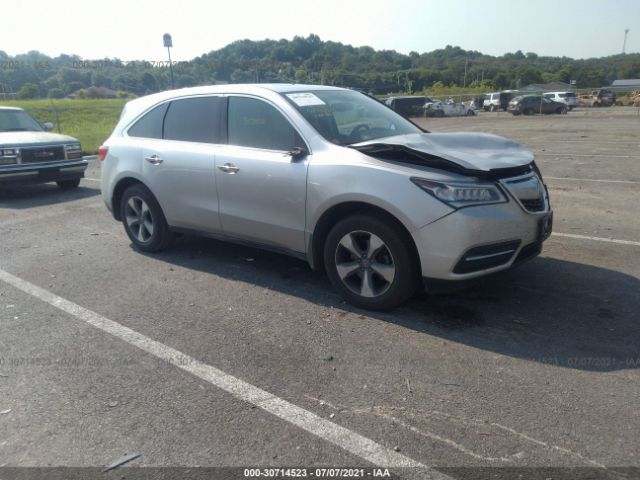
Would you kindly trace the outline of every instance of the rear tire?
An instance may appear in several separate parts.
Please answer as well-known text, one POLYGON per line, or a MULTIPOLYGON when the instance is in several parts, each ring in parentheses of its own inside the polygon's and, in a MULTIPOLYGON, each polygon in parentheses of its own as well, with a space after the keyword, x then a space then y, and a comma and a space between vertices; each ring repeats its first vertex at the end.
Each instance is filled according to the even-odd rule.
POLYGON ((57 186, 62 190, 67 190, 77 188, 79 187, 81 179, 79 177, 78 179, 66 180, 61 180, 56 182, 57 186))
POLYGON ((159 204, 149 189, 141 184, 135 184, 126 189, 122 196, 120 208, 122 221, 125 231, 137 249, 147 252, 158 252, 168 247, 173 239, 173 235, 168 226, 165 217, 159 204))
POLYGON ((419 275, 418 260, 410 237, 390 221, 365 214, 358 214, 344 218, 331 229, 326 239, 324 251, 324 265, 330 281, 339 294, 350 303, 361 308, 376 310, 387 310, 402 304, 414 294, 418 285, 419 275))

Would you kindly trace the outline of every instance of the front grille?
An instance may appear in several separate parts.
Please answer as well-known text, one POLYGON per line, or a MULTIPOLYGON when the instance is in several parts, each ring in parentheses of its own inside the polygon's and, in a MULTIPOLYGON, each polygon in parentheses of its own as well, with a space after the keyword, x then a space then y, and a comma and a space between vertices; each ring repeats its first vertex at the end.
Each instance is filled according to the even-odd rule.
POLYGON ((545 211, 546 207, 545 196, 545 188, 537 174, 533 173, 515 178, 508 178, 500 181, 518 201, 526 211, 532 213, 545 211))
POLYGON ((484 270, 502 265, 508 263, 517 250, 520 244, 519 240, 504 242, 472 248, 466 252, 462 258, 455 266, 453 272, 458 274, 469 273, 484 270))
POLYGON ((22 163, 41 163, 55 161, 65 160, 64 146, 48 146, 46 147, 33 147, 21 148, 20 152, 22 163))
POLYGON ((533 212, 537 212, 544 211, 545 207, 544 201, 541 197, 537 199, 520 199, 520 201, 526 210, 533 212))

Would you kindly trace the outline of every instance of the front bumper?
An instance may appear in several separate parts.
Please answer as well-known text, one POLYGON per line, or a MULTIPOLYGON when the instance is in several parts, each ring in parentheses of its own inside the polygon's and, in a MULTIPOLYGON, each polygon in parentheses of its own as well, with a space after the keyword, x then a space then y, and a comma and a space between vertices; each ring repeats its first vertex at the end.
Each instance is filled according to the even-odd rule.
POLYGON ((541 252, 542 244, 551 233, 553 213, 548 206, 544 211, 532 213, 525 211, 515 200, 507 203, 464 208, 456 211, 412 233, 419 254, 423 277, 441 280, 464 280, 478 277, 507 269, 519 262, 536 256, 541 252))
POLYGON ((47 163, 33 164, 20 164, 0 167, 0 184, 6 184, 42 183, 65 180, 70 180, 84 177, 84 173, 88 165, 88 160, 82 159, 67 160, 47 163))

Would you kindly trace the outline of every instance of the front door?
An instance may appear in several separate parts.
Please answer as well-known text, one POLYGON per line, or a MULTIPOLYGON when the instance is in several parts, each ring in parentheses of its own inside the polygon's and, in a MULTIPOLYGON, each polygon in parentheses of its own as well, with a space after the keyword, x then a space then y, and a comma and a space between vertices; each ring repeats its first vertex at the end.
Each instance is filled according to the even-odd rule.
POLYGON ((304 234, 305 223, 306 185, 309 155, 295 158, 288 154, 294 147, 306 148, 300 136, 286 117, 273 105, 257 98, 231 95, 228 99, 228 145, 217 150, 215 159, 220 218, 225 235, 299 252, 305 252, 304 234))

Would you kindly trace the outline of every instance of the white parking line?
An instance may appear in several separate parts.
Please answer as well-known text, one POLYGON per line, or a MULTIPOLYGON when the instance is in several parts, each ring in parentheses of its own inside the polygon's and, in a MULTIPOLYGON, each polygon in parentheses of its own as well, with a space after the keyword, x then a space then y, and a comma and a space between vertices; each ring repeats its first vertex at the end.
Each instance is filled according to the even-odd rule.
POLYGON ((420 468, 424 478, 438 480, 454 480, 449 477, 355 432, 334 423, 212 366, 201 362, 183 353, 61 297, 0 269, 0 280, 60 310, 185 371, 231 394, 242 401, 252 404, 272 414, 377 466, 387 468, 402 468, 407 467, 420 468))
POLYGON ((87 177, 82 178, 85 180, 97 182, 102 182, 100 181, 102 180, 93 178, 87 177))
POLYGON ((553 232, 552 236, 586 240, 604 242, 626 245, 640 246, 640 242, 636 241, 625 240, 608 238, 589 236, 574 234, 563 233, 559 233, 553 232))
POLYGON ((630 184, 640 184, 640 181, 621 180, 599 179, 593 179, 570 177, 553 177, 544 175, 544 180, 561 180, 572 181, 595 182, 611 183, 630 184))

